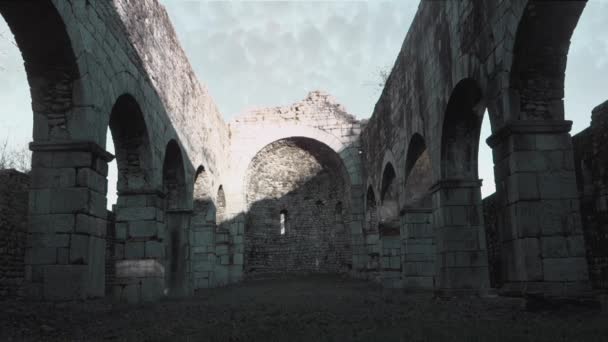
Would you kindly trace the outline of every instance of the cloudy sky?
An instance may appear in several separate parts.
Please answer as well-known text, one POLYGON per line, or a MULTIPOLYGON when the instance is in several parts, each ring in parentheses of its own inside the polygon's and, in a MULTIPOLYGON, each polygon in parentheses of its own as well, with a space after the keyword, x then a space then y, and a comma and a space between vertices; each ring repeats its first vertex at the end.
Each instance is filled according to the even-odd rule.
MULTIPOLYGON (((199 79, 207 86, 227 121, 250 107, 285 105, 301 99, 311 90, 320 89, 331 93, 352 113, 361 118, 368 118, 379 95, 379 72, 392 66, 418 6, 417 0, 355 2, 351 1, 318 2, 300 1, 286 1, 274 2, 250 1, 244 2, 180 0, 160 0, 166 7, 182 44, 199 79)), ((565 102, 567 119, 574 121, 573 134, 589 126, 591 109, 608 98, 608 0, 590 0, 573 37, 566 76, 565 102)), ((29 92, 20 54, 5 23, 0 19, 0 131, 0 142, 7 139, 12 146, 23 146, 31 141, 32 121, 29 92)), ((480 152, 480 177, 485 179, 483 193, 487 195, 494 191, 491 152, 483 143, 480 152)), ((486 119, 481 138, 490 135, 486 119)), ((115 175, 111 175, 110 183, 114 183, 115 175)))

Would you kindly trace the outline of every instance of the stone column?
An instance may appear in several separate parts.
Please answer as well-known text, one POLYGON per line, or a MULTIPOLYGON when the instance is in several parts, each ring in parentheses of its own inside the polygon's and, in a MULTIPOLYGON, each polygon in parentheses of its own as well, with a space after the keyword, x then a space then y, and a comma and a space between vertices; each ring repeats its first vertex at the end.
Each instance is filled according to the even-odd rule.
POLYGON ((190 256, 189 229, 192 210, 188 209, 171 209, 166 211, 165 217, 167 230, 166 233, 166 244, 167 256, 165 265, 166 275, 166 286, 171 296, 184 296, 192 293, 190 256))
POLYGON ((433 222, 436 241, 436 288, 440 294, 449 296, 454 295, 464 295, 485 294, 489 286, 488 263, 480 193, 481 180, 448 179, 440 181, 431 187, 433 206, 433 222))
POLYGON ((26 273, 27 289, 31 297, 49 300, 71 300, 104 296, 105 276, 105 264, 106 202, 108 162, 114 157, 94 142, 86 141, 57 142, 31 143, 29 148, 33 151, 29 211, 29 224, 25 266, 26 273))
POLYGON ((401 229, 402 245, 403 283, 405 288, 410 288, 433 289, 435 281, 435 265, 436 249, 432 223, 431 222, 432 212, 432 208, 406 208, 401 211, 401 229))
POLYGON ((216 263, 215 244, 215 240, 214 236, 215 230, 215 211, 210 206, 203 212, 194 211, 190 221, 190 228, 189 232, 190 236, 190 265, 193 290, 212 287, 214 283, 214 271, 216 263))
POLYGON ((166 238, 166 233, 164 221, 163 202, 164 195, 161 191, 153 189, 139 189, 119 192, 118 203, 114 206, 116 219, 115 228, 116 277, 113 286, 114 297, 121 301, 138 302, 158 299, 164 295, 165 285, 165 247, 163 243, 166 238))
POLYGON ((502 291, 515 294, 538 293, 555 296, 581 294, 589 288, 589 281, 581 222, 570 134, 571 122, 562 120, 509 121, 487 141, 493 149, 499 208, 503 215, 499 225, 502 247, 504 284, 502 291))

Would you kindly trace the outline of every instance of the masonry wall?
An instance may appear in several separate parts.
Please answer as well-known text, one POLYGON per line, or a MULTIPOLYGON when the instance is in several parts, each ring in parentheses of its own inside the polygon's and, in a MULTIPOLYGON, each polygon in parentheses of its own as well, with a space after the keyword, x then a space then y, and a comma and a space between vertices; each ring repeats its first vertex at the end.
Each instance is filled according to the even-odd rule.
POLYGON ((29 176, 20 172, 13 170, 0 170, 0 297, 12 297, 22 295, 22 284, 24 280, 24 263, 27 232, 27 219, 29 176))
MULTIPOLYGON (((341 164, 340 178, 345 181, 343 206, 344 228, 349 236, 353 256, 347 263, 364 262, 363 258, 354 257, 355 254, 366 254, 362 233, 363 212, 360 159, 358 140, 362 124, 330 95, 321 91, 312 91, 302 100, 288 106, 255 109, 245 113, 229 123, 231 136, 230 168, 224 179, 224 189, 226 193, 226 218, 230 231, 230 247, 234 252, 234 262, 240 262, 246 258, 247 238, 243 231, 247 220, 247 214, 253 201, 259 206, 266 202, 248 198, 249 191, 247 185, 249 179, 263 178, 267 170, 261 170, 258 177, 255 172, 249 172, 258 153, 275 142, 292 138, 304 138, 316 142, 315 146, 322 145, 328 147, 327 155, 333 155, 335 159, 334 164, 341 164)), ((234 266, 230 263, 215 266, 216 280, 228 277, 230 281, 239 279, 241 275, 242 265, 234 266)), ((335 202, 323 204, 327 211, 325 222, 330 222, 331 211, 335 209, 335 202)), ((279 226, 279 210, 267 218, 272 221, 267 225, 279 226)), ((318 215, 316 204, 312 202, 310 214, 318 215)), ((289 210, 292 222, 294 212, 289 210)), ((273 175, 277 181, 280 174, 273 175)))
POLYGON ((312 152, 305 150, 303 144, 289 140, 281 140, 266 147, 257 154, 249 169, 247 189, 247 200, 249 204, 245 228, 245 277, 259 277, 282 274, 335 273, 348 271, 352 262, 350 234, 344 223, 345 209, 345 182, 339 170, 322 162, 335 153, 327 147, 312 152))
POLYGON ((585 236, 587 261, 589 265, 589 272, 593 288, 600 290, 608 290, 608 101, 593 109, 591 126, 573 137, 573 141, 578 190, 580 196, 581 214, 583 222, 583 228, 585 236))

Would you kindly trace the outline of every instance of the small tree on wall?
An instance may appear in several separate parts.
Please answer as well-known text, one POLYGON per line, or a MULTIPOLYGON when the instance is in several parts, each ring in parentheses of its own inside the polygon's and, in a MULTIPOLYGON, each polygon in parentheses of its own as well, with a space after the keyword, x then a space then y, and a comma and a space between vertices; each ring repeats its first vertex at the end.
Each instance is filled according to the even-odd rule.
POLYGON ((0 169, 15 169, 22 172, 28 173, 31 168, 31 153, 27 147, 17 148, 11 148, 8 144, 8 139, 5 139, 0 145, 0 169))

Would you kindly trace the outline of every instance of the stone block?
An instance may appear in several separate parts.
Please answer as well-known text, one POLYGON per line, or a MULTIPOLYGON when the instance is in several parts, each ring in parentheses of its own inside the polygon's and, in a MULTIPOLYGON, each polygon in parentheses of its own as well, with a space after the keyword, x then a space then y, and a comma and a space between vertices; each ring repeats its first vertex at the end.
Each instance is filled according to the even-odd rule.
POLYGON ((152 277, 146 278, 141 279, 141 300, 144 302, 156 301, 164 296, 165 288, 164 279, 159 277, 152 277))
POLYGON ((568 257, 569 255, 567 240, 564 236, 550 236, 548 237, 543 237, 541 241, 542 241, 542 254, 543 258, 557 258, 568 257))
POLYGON ((145 244, 145 257, 148 258, 156 258, 160 259, 164 258, 165 254, 164 246, 162 242, 156 241, 146 241, 145 244))
POLYGON ((76 219, 75 232, 94 236, 105 237, 107 228, 107 220, 97 217, 84 214, 76 214, 76 219))
POLYGON ((68 247, 70 240, 70 234, 40 233, 32 233, 28 235, 26 247, 36 248, 51 247, 55 248, 62 247, 68 247))
POLYGON ((65 188, 74 187, 76 184, 76 170, 73 168, 48 168, 36 167, 32 169, 30 176, 32 189, 57 188, 65 188))
POLYGON ((74 231, 75 221, 75 216, 72 214, 49 214, 45 215, 29 215, 29 231, 33 233, 47 233, 66 232, 70 232, 74 231))
POLYGON ((160 211, 155 207, 129 207, 127 208, 121 208, 117 209, 116 216, 116 221, 135 221, 156 220, 157 215, 157 211, 160 211))
POLYGON ((569 257, 565 258, 547 258, 543 259, 544 281, 588 281, 587 263, 585 257, 569 257))
POLYGON ((46 265, 55 264, 57 260, 57 248, 53 247, 38 247, 36 248, 28 248, 26 252, 25 259, 25 265, 46 265))
POLYGON ((138 259, 143 258, 145 254, 144 251, 145 246, 144 242, 131 242, 127 241, 125 244, 125 258, 128 259, 138 259))
POLYGON ((52 189, 50 195, 50 212, 55 213, 75 213, 79 212, 90 213, 91 211, 89 200, 90 198, 89 194, 90 190, 85 188, 63 188, 59 189, 52 189))
POLYGON ((513 174, 507 178, 507 196, 509 203, 514 203, 523 200, 536 200, 540 199, 540 196, 538 188, 537 177, 537 173, 517 173, 513 174))
POLYGON ((87 265, 49 265, 44 267, 43 295, 45 300, 49 300, 53 301, 60 300, 77 300, 86 298, 87 270, 87 265))
POLYGON ((72 234, 70 244, 70 255, 69 260, 70 264, 79 264, 84 265, 88 264, 89 248, 89 235, 72 234))
POLYGON ((408 276, 403 276, 403 287, 407 289, 434 289, 434 277, 430 276, 408 276))
POLYGON ((151 237, 156 236, 158 228, 156 221, 131 221, 128 225, 129 237, 133 237, 137 238, 142 237, 151 237))
POLYGON ((81 187, 86 187, 93 190, 98 193, 105 195, 107 191, 107 181, 105 177, 91 169, 87 168, 82 168, 78 170, 76 177, 76 184, 81 187))

